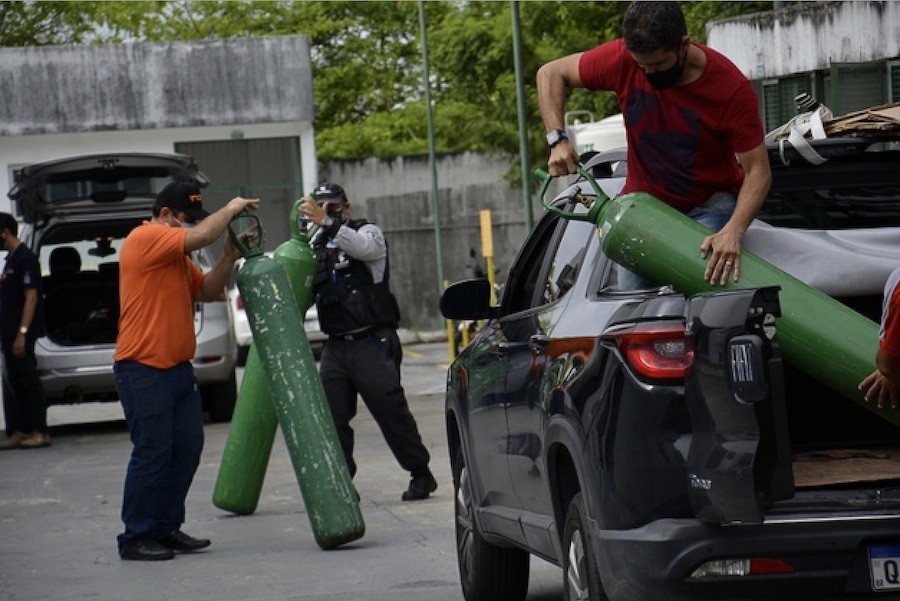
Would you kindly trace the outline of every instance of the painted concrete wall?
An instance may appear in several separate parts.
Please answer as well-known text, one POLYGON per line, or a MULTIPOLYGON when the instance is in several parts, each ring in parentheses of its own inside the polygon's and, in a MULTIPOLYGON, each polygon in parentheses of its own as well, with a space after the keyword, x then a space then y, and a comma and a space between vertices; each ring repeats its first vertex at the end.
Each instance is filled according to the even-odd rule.
POLYGON ((307 37, 297 36, 157 43, 58 46, 5 48, 0 53, 0 89, 4 90, 4 101, 0 106, 0 136, 119 130, 138 130, 221 125, 305 121, 313 120, 312 74, 307 37))
POLYGON ((827 69, 832 62, 865 62, 888 58, 900 57, 900 2, 892 0, 885 2, 804 2, 779 9, 738 18, 710 23, 707 28, 708 44, 728 57, 749 79, 760 79, 819 69, 827 69))
POLYGON ((80 154, 124 151, 173 152, 178 142, 280 137, 299 137, 304 182, 318 180, 313 126, 314 112, 308 38, 301 36, 280 37, 137 44, 8 48, 0 48, 0 87, 3 91, 0 107, 0 210, 9 211, 8 191, 12 169, 25 164, 80 154))
MULTIPOLYGON (((455 281, 467 278, 466 265, 472 262, 468 252, 474 248, 483 267, 480 222, 481 209, 491 209, 494 259, 498 282, 504 282, 509 268, 528 232, 522 190, 508 185, 504 179, 514 160, 478 153, 438 155, 436 167, 438 175, 438 216, 430 199, 430 168, 427 156, 396 157, 387 159, 375 158, 353 161, 336 161, 322 167, 322 178, 342 184, 350 198, 353 216, 365 218, 382 228, 390 247, 391 286, 400 305, 402 326, 431 329, 444 327, 438 306, 441 284, 438 279, 438 252, 436 246, 435 221, 440 223, 442 269, 445 280, 455 281)), ((536 222, 544 210, 533 201, 530 208, 536 222)))

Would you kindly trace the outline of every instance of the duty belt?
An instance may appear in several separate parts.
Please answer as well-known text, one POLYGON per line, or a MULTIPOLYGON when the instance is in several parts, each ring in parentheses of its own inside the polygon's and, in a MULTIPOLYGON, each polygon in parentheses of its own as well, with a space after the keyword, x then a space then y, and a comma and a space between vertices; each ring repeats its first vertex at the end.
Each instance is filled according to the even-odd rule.
POLYGON ((353 341, 368 338, 374 331, 373 327, 365 330, 351 333, 337 334, 331 335, 331 337, 347 341, 353 341))

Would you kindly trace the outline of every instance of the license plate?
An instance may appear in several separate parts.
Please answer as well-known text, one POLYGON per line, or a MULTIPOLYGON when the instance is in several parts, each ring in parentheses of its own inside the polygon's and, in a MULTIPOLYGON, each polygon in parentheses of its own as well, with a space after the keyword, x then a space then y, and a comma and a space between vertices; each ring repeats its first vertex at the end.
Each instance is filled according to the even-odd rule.
POLYGON ((870 566, 870 571, 873 589, 877 591, 892 590, 896 590, 900 589, 900 545, 893 545, 891 546, 870 546, 869 550, 870 566))

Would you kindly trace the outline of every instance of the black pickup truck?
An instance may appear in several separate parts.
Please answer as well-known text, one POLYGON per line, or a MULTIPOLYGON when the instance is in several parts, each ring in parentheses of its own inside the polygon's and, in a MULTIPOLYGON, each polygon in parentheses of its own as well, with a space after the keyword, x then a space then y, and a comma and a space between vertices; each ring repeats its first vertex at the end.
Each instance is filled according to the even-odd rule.
MULTIPOLYGON (((687 316, 693 302, 705 302, 731 318, 703 332, 707 354, 722 353, 735 337, 752 337, 760 324, 746 316, 747 305, 778 311, 777 292, 758 289, 687 298, 671 286, 622 292, 609 282, 614 272, 591 223, 566 220, 548 212, 537 224, 510 269, 499 307, 490 307, 486 280, 470 280, 450 286, 441 299, 446 318, 488 320, 449 368, 446 399, 447 438, 455 485, 457 551, 463 594, 468 601, 525 599, 531 554, 562 567, 566 599, 633 601, 696 599, 900 597, 900 429, 809 377, 781 359, 776 338, 756 337, 765 369, 758 377, 762 392, 754 411, 733 412, 733 423, 722 423, 703 403, 738 404, 729 369, 699 373, 705 365, 686 344, 687 316), (693 461, 716 461, 721 480, 692 481, 693 461), (703 456, 698 447, 717 436, 718 457, 703 456), (724 431, 743 433, 727 440, 724 431)), ((762 211, 744 238, 744 247, 877 322, 881 316, 883 284, 900 262, 900 151, 883 144, 828 140, 820 149, 830 160, 819 166, 773 154, 773 186, 762 211)), ((621 189, 625 164, 622 151, 599 154, 588 163, 609 195, 621 189)))

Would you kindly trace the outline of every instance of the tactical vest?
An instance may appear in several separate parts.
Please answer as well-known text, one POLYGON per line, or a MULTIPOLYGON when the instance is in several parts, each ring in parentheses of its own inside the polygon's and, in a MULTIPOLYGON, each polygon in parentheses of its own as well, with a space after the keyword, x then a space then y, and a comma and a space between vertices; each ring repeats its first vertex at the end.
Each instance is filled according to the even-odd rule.
MULTIPOLYGON (((389 288, 389 262, 386 254, 384 275, 381 282, 375 283, 366 262, 351 257, 338 247, 328 245, 329 239, 323 233, 314 240, 312 245, 318 264, 313 286, 320 327, 323 332, 330 335, 338 335, 356 332, 377 326, 387 325, 393 328, 398 326, 400 315, 396 300, 389 288)), ((357 231, 368 223, 365 219, 351 221, 347 226, 357 231)))

